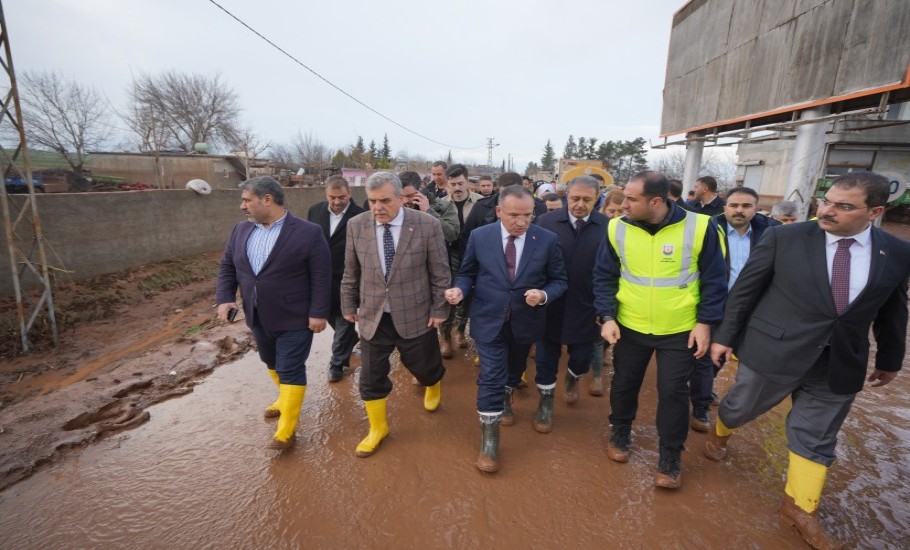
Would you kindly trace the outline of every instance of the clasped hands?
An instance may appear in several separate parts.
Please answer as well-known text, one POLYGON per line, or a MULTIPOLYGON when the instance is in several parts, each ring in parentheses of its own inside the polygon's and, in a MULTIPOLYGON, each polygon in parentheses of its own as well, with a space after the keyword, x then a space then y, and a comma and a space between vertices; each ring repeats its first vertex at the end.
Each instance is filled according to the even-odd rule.
MULTIPOLYGON (((525 300, 528 305, 532 307, 535 307, 543 303, 546 298, 546 294, 542 290, 534 289, 529 289, 524 294, 525 300)), ((464 296, 460 288, 455 287, 448 289, 444 292, 444 296, 449 303, 453 305, 457 304, 463 300, 464 296)))

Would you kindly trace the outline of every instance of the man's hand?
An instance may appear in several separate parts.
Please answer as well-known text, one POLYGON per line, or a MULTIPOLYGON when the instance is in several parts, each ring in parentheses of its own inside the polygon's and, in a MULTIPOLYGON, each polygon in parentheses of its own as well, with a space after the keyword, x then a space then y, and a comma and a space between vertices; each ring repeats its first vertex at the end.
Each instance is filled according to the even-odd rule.
POLYGON ((601 337, 611 345, 615 344, 620 338, 620 331, 618 325, 615 320, 609 320, 604 322, 601 328, 601 337))
POLYGON ((526 299, 526 303, 531 307, 535 307, 544 301, 546 297, 545 293, 543 291, 536 289, 531 289, 526 291, 524 295, 526 299))
POLYGON ((701 323, 697 323, 690 333, 688 341, 688 347, 691 348, 697 346, 694 355, 695 358, 700 358, 708 352, 710 343, 710 338, 711 334, 709 325, 701 323))
POLYGON ((412 204, 416 205, 421 212, 427 212, 429 209, 429 199, 422 193, 418 192, 412 199, 412 204))
POLYGON ((356 323, 358 322, 358 318, 357 314, 349 314, 351 315, 346 315, 342 316, 349 322, 352 323, 356 323))
POLYGON ((449 303, 453 305, 457 304, 463 300, 463 294, 460 288, 455 287, 445 290, 444 295, 446 299, 449 303))
POLYGON ((217 317, 220 321, 224 322, 228 322, 227 317, 229 311, 233 308, 237 308, 237 304, 234 302, 229 302, 227 303, 219 304, 217 307, 217 317))
POLYGON ((327 323, 327 319, 319 318, 309 318, 309 329, 315 333, 319 333, 325 329, 327 323))
POLYGON ((714 365, 720 368, 727 362, 731 360, 733 352, 733 348, 717 343, 712 343, 710 346, 710 357, 714 365))
POLYGON ((437 328, 447 319, 445 318, 438 318, 430 317, 427 326, 431 328, 437 328))
POLYGON ((867 382, 874 382, 870 387, 878 387, 885 386, 896 378, 899 372, 884 371, 876 369, 867 377, 867 382))

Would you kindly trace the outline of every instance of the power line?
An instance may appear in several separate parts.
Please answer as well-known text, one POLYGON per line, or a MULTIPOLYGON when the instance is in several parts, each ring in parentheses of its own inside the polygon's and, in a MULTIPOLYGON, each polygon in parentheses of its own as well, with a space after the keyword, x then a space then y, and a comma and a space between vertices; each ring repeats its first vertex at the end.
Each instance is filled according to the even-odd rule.
POLYGON ((433 143, 450 148, 464 150, 485 148, 486 145, 467 147, 462 147, 441 142, 433 139, 407 127, 382 113, 355 97, 308 66, 279 46, 218 3, 214 0, 208 0, 214 5, 236 21, 280 52, 327 84, 358 104, 389 122, 414 135, 433 143))

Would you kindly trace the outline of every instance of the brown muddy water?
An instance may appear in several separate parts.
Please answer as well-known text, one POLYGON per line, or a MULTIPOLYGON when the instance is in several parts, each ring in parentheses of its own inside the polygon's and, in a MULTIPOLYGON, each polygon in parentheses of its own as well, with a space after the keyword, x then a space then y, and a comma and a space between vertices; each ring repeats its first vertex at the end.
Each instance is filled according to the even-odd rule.
MULTIPOLYGON (((393 372, 395 387, 389 401, 390 435, 372 458, 356 459, 353 450, 368 426, 356 388, 356 374, 330 386, 324 378, 332 332, 319 334, 309 362, 310 381, 293 451, 278 453, 263 448, 275 427, 260 416, 276 391, 255 353, 219 368, 189 395, 151 407, 151 420, 138 428, 93 445, 0 493, 0 548, 363 548, 804 548, 796 533, 778 526, 777 509, 782 490, 786 456, 783 428, 784 406, 740 431, 731 441, 730 458, 717 465, 700 455, 704 436, 691 432, 683 458, 683 488, 673 493, 652 486, 657 458, 653 366, 645 383, 631 462, 619 465, 605 458, 609 398, 586 395, 570 408, 558 396, 553 434, 537 434, 531 426, 537 391, 521 390, 516 400, 517 425, 503 428, 502 470, 494 475, 481 474, 473 465, 479 445, 479 427, 474 408, 476 370, 466 357, 448 361, 441 409, 431 414, 422 409, 422 389, 411 385, 409 375, 400 367, 393 372)), ((910 397, 910 377, 906 373, 890 386, 862 392, 841 436, 838 454, 820 509, 823 525, 851 548, 910 548, 910 397)), ((718 386, 723 391, 732 380, 732 372, 723 371, 718 386)))

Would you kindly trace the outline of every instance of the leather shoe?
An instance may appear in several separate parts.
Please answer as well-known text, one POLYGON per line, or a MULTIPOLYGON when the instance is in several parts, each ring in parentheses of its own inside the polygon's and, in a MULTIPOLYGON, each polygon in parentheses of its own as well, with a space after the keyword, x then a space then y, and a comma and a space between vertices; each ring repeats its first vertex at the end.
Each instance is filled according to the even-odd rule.
POLYGON ((614 461, 622 463, 627 463, 630 457, 631 439, 631 426, 614 426, 610 438, 608 442, 607 453, 608 458, 614 461))
POLYGON ((818 521, 816 512, 809 513, 799 507, 789 495, 785 495, 779 511, 781 524, 794 527, 808 545, 817 550, 840 549, 842 545, 827 535, 818 521))
POLYGON ((344 366, 338 366, 330 365, 328 375, 328 381, 331 383, 335 383, 343 379, 344 373, 344 366))
POLYGON ((705 406, 694 406, 692 414, 689 419, 690 427, 695 431, 704 433, 709 431, 711 427, 711 423, 709 407, 705 406))

